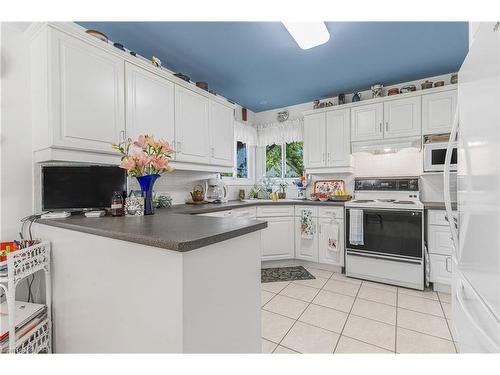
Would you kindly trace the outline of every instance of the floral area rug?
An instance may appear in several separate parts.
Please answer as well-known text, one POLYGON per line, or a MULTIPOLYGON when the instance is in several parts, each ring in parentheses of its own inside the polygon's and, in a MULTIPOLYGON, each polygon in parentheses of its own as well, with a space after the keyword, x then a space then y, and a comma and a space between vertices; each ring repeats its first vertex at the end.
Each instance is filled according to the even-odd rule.
POLYGON ((261 282, 265 283, 266 282, 289 281, 315 279, 315 277, 311 274, 302 266, 296 266, 292 267, 288 267, 270 268, 261 269, 261 282))

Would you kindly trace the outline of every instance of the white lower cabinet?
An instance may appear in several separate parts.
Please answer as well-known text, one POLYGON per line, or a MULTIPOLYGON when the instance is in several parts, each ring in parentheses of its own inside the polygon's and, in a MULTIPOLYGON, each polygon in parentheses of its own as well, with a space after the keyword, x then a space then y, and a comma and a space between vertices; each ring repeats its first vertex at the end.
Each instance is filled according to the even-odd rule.
POLYGON ((321 263, 330 264, 340 266, 344 266, 344 224, 342 220, 331 218, 318 218, 318 262, 321 263), (330 240, 335 238, 337 239, 336 243, 330 244, 330 240))
POLYGON ((232 217, 239 218, 252 219, 256 219, 256 207, 244 207, 246 208, 242 208, 234 209, 232 211, 232 217))
POLYGON ((429 254, 430 262, 428 266, 430 270, 430 282, 448 285, 451 285, 452 279, 452 260, 451 256, 453 249, 453 245, 451 237, 451 232, 446 217, 446 212, 443 210, 429 210, 427 213, 426 236, 427 240, 427 246, 429 254))
POLYGON ((314 262, 339 266, 344 266, 344 233, 343 208, 339 207, 329 207, 309 208, 302 206, 297 206, 295 210, 295 258, 314 262), (303 209, 311 209, 313 218, 314 233, 312 238, 303 238, 301 228, 301 217, 303 209))
MULTIPOLYGON (((312 238, 303 238, 301 230, 301 216, 295 218, 295 258, 298 259, 314 262, 318 262, 318 239, 317 224, 315 229, 314 234, 312 238)), ((314 218, 315 223, 316 225, 317 218, 314 218)))
POLYGON ((259 220, 266 221, 268 225, 266 229, 262 230, 261 235, 262 261, 271 260, 293 259, 294 255, 294 217, 260 217, 259 220))
POLYGON ((440 255, 436 254, 429 254, 430 260, 430 278, 432 282, 442 284, 451 285, 452 275, 452 261, 451 256, 440 255))

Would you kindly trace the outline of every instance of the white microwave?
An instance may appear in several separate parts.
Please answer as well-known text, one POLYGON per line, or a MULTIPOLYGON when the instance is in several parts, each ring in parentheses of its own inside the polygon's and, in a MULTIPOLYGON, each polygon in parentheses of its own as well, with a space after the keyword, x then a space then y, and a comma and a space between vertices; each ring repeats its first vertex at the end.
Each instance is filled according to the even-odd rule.
MULTIPOLYGON (((428 143, 423 145, 424 151, 423 159, 424 161, 424 172, 435 172, 444 171, 444 167, 447 148, 448 146, 448 142, 436 142, 434 143, 428 143)), ((453 150, 452 152, 450 170, 453 171, 457 171, 457 148, 456 143, 453 146, 453 150)))

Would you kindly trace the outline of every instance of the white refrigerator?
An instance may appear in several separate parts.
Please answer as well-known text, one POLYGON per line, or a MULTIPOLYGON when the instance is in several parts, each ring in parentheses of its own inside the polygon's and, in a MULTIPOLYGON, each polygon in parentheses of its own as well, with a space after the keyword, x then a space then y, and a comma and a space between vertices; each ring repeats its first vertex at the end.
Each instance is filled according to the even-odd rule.
POLYGON ((444 176, 445 182, 445 203, 454 241, 452 297, 452 329, 459 352, 466 353, 491 353, 500 352, 500 36, 499 23, 485 22, 480 25, 468 54, 459 72, 458 107, 450 141, 458 134, 458 169, 457 173, 458 189, 458 218, 453 219, 449 195, 449 162, 451 158, 451 152, 447 153, 444 176))

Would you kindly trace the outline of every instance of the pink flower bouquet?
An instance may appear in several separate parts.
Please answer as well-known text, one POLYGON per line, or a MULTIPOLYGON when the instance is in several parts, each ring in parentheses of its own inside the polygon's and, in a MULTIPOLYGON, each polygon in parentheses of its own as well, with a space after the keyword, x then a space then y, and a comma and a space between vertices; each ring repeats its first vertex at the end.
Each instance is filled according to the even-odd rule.
POLYGON ((137 177, 155 174, 160 174, 174 171, 175 169, 168 164, 175 151, 167 141, 161 139, 156 141, 152 135, 140 135, 136 141, 129 139, 122 143, 118 144, 113 144, 112 147, 118 151, 122 155, 120 167, 126 170, 129 176, 133 177, 137 177))

